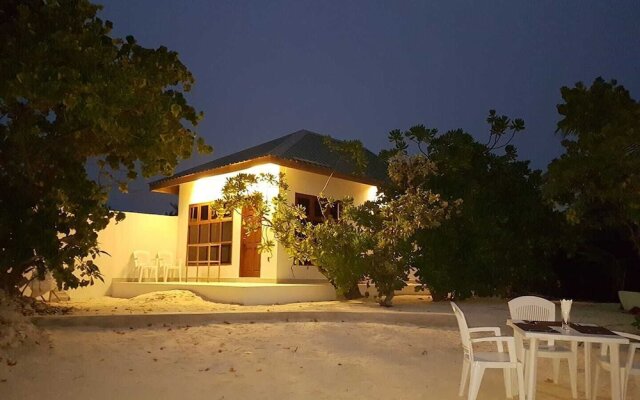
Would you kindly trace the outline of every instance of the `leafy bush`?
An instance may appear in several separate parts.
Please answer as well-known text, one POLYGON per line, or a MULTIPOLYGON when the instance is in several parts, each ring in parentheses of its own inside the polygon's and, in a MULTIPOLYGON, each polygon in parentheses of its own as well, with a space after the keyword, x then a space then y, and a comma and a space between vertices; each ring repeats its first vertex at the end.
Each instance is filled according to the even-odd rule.
MULTIPOLYGON (((468 133, 456 129, 439 135, 437 130, 416 126, 405 132, 396 131, 390 132, 390 140, 395 143, 397 152, 408 152, 410 142, 417 144, 418 148, 433 165, 436 173, 423 175, 414 185, 440 194, 445 200, 462 199, 462 205, 458 213, 432 229, 417 229, 415 240, 421 250, 414 260, 418 278, 431 292, 434 299, 442 299, 450 295, 461 298, 477 295, 488 296, 509 296, 554 286, 555 280, 550 268, 549 260, 553 250, 553 237, 549 233, 548 226, 560 227, 562 221, 543 201, 541 195, 541 173, 530 169, 527 161, 518 161, 515 147, 505 144, 499 145, 500 137, 510 131, 516 132, 524 128, 523 122, 498 116, 491 111, 488 121, 492 124, 489 144, 480 144, 468 133), (504 148, 503 154, 497 154, 497 148, 504 148)), ((403 189, 391 187, 385 191, 397 191, 403 189)))
MULTIPOLYGON (((366 277, 375 284, 381 297, 380 305, 391 306, 395 290, 403 287, 418 247, 413 238, 418 229, 424 230, 437 226, 457 209, 458 202, 445 202, 436 194, 415 186, 413 182, 420 181, 420 177, 433 171, 431 164, 422 156, 397 156, 390 160, 389 172, 392 183, 404 189, 393 194, 388 194, 360 205, 354 205, 351 198, 342 199, 343 211, 339 221, 328 217, 321 223, 314 225, 305 220, 306 214, 304 209, 287 201, 288 186, 282 173, 279 178, 269 174, 250 175, 242 174, 229 178, 223 188, 223 197, 211 207, 229 212, 247 207, 254 209, 253 215, 262 216, 252 221, 242 220, 248 233, 267 226, 273 234, 274 239, 285 247, 294 264, 313 263, 336 288, 339 294, 347 296, 353 292, 359 280, 366 277), (262 182, 278 186, 278 194, 269 200, 263 198, 262 193, 253 189, 262 182)), ((270 251, 276 243, 269 239, 269 235, 263 235, 262 251, 270 251)), ((327 208, 332 204, 330 199, 324 203, 323 215, 328 215, 327 208)), ((319 198, 324 198, 323 193, 318 193, 319 198)))

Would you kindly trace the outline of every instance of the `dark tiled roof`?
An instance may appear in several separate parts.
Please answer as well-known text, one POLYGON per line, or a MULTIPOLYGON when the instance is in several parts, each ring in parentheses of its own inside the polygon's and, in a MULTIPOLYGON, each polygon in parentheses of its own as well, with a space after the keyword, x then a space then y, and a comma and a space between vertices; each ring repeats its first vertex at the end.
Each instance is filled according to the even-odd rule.
POLYGON ((171 185, 171 181, 191 175, 199 174, 219 168, 267 156, 272 156, 280 159, 303 163, 316 167, 324 168, 344 175, 359 176, 381 182, 386 179, 386 165, 374 153, 365 149, 367 160, 367 167, 363 174, 358 174, 353 162, 331 150, 324 141, 327 136, 306 130, 301 130, 255 146, 211 161, 150 183, 151 189, 171 185))

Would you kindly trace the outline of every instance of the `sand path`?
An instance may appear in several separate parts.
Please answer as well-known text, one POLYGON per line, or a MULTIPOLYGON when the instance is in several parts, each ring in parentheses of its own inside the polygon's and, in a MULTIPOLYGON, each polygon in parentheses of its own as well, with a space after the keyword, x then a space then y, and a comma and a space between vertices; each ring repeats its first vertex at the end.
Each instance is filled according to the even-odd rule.
MULTIPOLYGON (((361 399, 456 399, 462 356, 457 329, 437 329, 417 326, 346 322, 219 323, 200 326, 158 325, 138 329, 47 328, 50 343, 42 343, 21 354, 12 368, 0 363, 0 399, 361 399)), ((419 301, 415 299, 398 299, 397 309, 383 310, 372 304, 331 302, 272 306, 282 311, 292 309, 369 309, 373 312, 446 312, 448 305, 419 301)), ((472 325, 504 325, 506 310, 503 302, 483 301, 461 303, 472 325)), ((575 318, 599 322, 618 329, 630 320, 628 315, 620 313, 614 305, 576 304, 575 318)), ((544 359, 540 364, 538 395, 539 400, 571 399, 565 365, 558 385, 548 382, 550 366, 544 359)), ((479 400, 505 399, 502 372, 488 371, 482 383, 479 400)), ((631 382, 630 398, 640 398, 640 382, 631 382)), ((583 370, 579 372, 579 389, 583 398, 583 370)), ((608 389, 604 384, 600 392, 604 399, 608 389)), ((235 306, 238 312, 246 308, 235 306)))

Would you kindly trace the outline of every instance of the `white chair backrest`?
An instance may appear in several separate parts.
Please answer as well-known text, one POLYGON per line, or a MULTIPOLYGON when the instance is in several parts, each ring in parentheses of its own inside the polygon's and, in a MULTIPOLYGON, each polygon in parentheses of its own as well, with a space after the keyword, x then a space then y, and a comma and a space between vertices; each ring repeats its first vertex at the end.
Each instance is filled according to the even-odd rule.
POLYGON ((472 361, 473 359, 473 348, 471 342, 471 337, 464 313, 462 311, 454 302, 450 302, 457 320, 461 337, 462 345, 465 357, 472 361))
POLYGON ((158 253, 158 259, 161 266, 174 266, 175 264, 174 256, 172 252, 165 251, 161 251, 159 252, 158 253))
POLYGON ((149 251, 144 251, 138 250, 133 252, 134 263, 136 267, 147 266, 151 264, 151 257, 149 251))
POLYGON ((534 296, 523 296, 511 300, 508 303, 510 314, 512 320, 524 320, 547 321, 554 321, 555 319, 556 308, 554 303, 546 299, 534 296))

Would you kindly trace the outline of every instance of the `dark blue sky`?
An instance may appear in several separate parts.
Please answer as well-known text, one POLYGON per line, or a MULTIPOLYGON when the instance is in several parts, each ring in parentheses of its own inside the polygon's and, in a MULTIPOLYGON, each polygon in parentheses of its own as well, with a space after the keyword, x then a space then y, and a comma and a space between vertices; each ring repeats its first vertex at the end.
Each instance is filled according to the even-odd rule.
MULTIPOLYGON (((499 2, 427 1, 134 1, 105 1, 101 16, 114 22, 114 36, 133 35, 145 47, 165 46, 177 52, 196 78, 196 84, 189 97, 193 105, 206 114, 197 131, 216 149, 213 155, 185 161, 178 170, 302 129, 308 129, 343 139, 360 139, 374 153, 387 146, 387 133, 394 128, 405 129, 420 123, 442 130, 462 128, 484 141, 487 134, 486 116, 489 109, 526 120, 527 130, 515 141, 521 158, 531 160, 534 167, 542 169, 562 151, 554 128, 558 118, 555 106, 560 102, 559 87, 581 81, 589 83, 596 77, 615 78, 637 98, 640 93, 640 1, 503 1, 499 2)), ((114 195, 111 204, 115 209, 160 212, 171 209, 167 204, 176 197, 150 194, 144 181, 135 182, 129 195, 114 195)))

